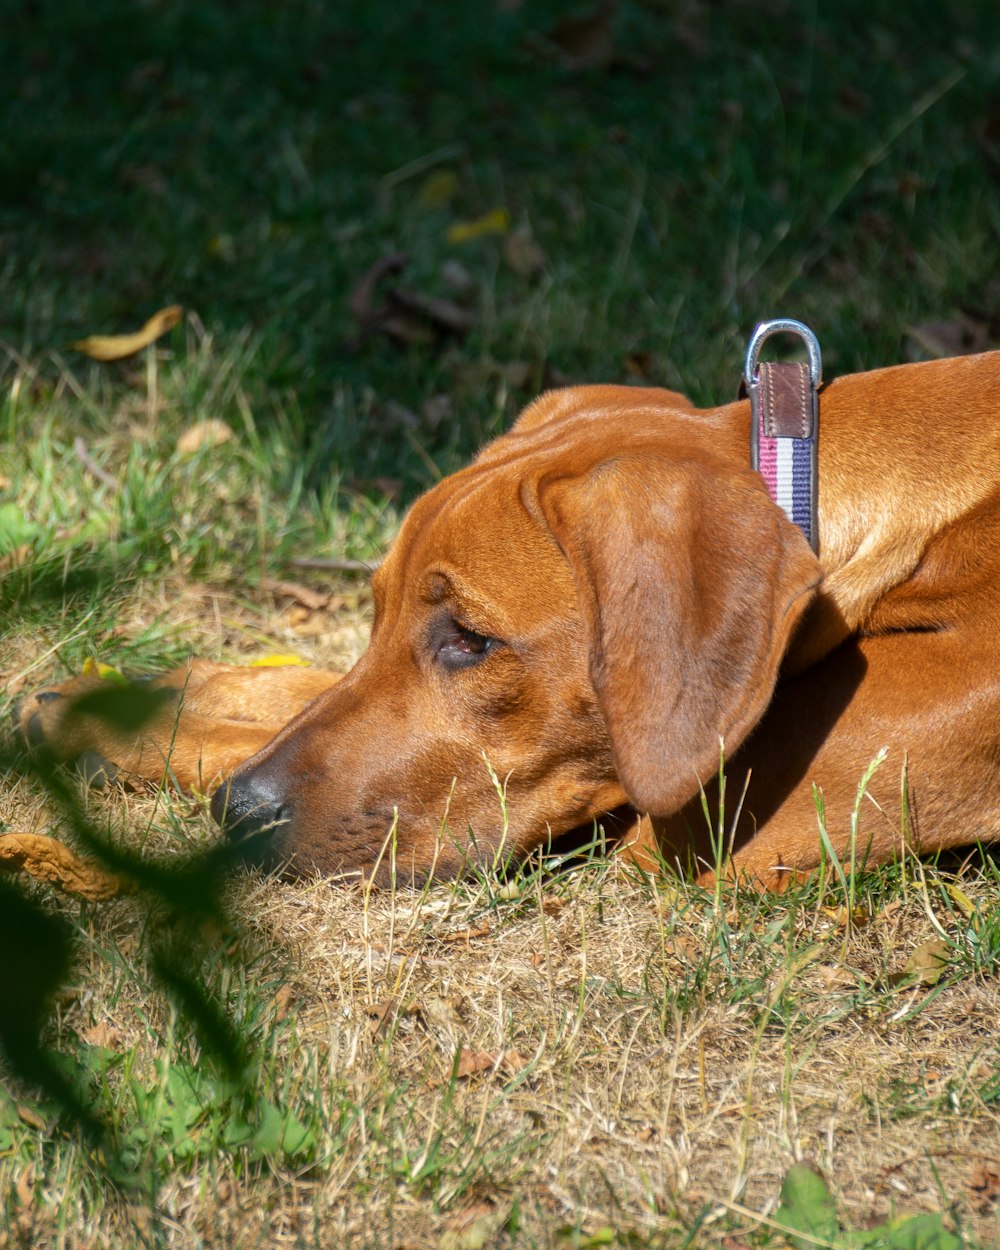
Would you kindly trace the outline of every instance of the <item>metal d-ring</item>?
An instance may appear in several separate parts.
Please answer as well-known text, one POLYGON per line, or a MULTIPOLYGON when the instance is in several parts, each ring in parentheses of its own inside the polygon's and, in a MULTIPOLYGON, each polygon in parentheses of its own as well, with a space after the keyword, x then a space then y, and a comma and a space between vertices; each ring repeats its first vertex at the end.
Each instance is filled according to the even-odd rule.
POLYGON ((780 318, 759 323, 749 342, 746 355, 743 378, 748 390, 758 384, 757 369, 761 349, 765 341, 775 334, 788 332, 795 335, 803 340, 808 354, 810 382, 814 391, 818 390, 822 383, 822 357, 818 339, 812 330, 802 322, 789 318, 780 318))

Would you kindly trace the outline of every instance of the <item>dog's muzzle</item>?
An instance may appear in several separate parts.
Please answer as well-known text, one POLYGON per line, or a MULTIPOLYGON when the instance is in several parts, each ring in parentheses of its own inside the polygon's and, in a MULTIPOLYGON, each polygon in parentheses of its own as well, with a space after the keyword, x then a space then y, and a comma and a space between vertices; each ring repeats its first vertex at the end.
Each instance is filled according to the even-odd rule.
POLYGON ((242 777, 237 774, 219 787, 212 798, 210 808, 212 815, 234 847, 249 858, 271 858, 276 850, 275 835, 290 824, 292 817, 291 805, 267 774, 254 771, 242 777))

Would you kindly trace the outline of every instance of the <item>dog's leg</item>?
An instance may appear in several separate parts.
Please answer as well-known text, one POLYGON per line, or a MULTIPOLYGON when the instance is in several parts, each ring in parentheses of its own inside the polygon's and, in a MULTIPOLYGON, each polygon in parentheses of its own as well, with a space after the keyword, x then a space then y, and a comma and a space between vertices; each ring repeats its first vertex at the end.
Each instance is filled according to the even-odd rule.
MULTIPOLYGON (((732 843, 729 873, 772 890, 818 869, 823 856, 814 783, 821 794, 826 832, 840 862, 870 867, 898 856, 904 847, 915 854, 1000 838, 1000 650, 994 640, 964 630, 890 634, 849 642, 806 673, 781 683, 769 710, 742 749, 727 761, 723 849, 727 849, 736 809, 749 773, 749 782, 732 843), (859 802, 857 788, 870 764, 883 747, 888 753, 859 802)), ((700 802, 691 803, 678 815, 652 821, 663 857, 710 883, 716 854, 700 802)), ((719 810, 718 786, 705 786, 713 826, 719 810)))
POLYGON ((96 781, 121 774, 158 784, 165 780, 184 790, 207 791, 263 746, 306 705, 341 678, 339 674, 295 666, 267 667, 237 667, 196 660, 160 677, 124 686, 88 675, 38 691, 24 699, 16 713, 17 726, 28 744, 64 761, 80 760, 84 771, 96 781))

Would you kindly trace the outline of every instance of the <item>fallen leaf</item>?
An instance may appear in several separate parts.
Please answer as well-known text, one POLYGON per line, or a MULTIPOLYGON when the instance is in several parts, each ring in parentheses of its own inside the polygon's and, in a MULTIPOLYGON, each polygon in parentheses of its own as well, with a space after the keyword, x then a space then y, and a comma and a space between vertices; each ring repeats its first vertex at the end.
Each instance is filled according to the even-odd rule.
POLYGON ((984 321, 970 317, 957 317, 953 319, 908 327, 907 334, 930 356, 939 358, 978 353, 989 350, 993 345, 989 327, 984 321))
MULTIPOLYGON (((458 1051, 458 1059, 454 1071, 456 1079, 463 1079, 482 1072, 495 1071, 511 1078, 524 1068, 526 1062, 515 1050, 506 1050, 502 1052, 488 1052, 476 1051, 463 1047, 458 1051)), ((432 1087, 444 1082, 434 1082, 432 1087)))
POLYGON ((278 596, 292 599, 312 611, 319 611, 325 609, 331 597, 329 593, 318 592, 309 587, 297 583, 269 577, 262 577, 259 583, 260 588, 278 596))
POLYGON ((101 1020, 90 1028, 79 1030, 78 1035, 81 1041, 89 1045, 110 1049, 115 1049, 122 1036, 121 1030, 115 1026, 110 1024, 105 1020, 101 1020))
POLYGON ((440 208, 449 203, 456 193, 458 185, 458 177, 454 171, 445 169, 431 174, 425 179, 420 188, 418 198, 421 205, 430 209, 440 208))
POLYGON ((46 1121, 35 1109, 25 1104, 18 1104, 15 1109, 19 1119, 28 1126, 39 1131, 43 1131, 46 1127, 46 1121))
POLYGON ((178 453, 192 454, 206 447, 215 447, 230 441, 234 436, 234 432, 228 424, 216 418, 211 418, 190 426, 179 438, 176 445, 178 453))
POLYGON ((34 1163, 29 1163, 20 1173, 15 1183, 15 1190, 20 1206, 26 1209, 33 1206, 35 1193, 34 1186, 34 1163))
POLYGON ((914 984, 930 987, 937 983, 946 969, 949 960, 950 946, 944 939, 937 938, 924 943, 915 948, 909 957, 902 971, 891 975, 889 979, 891 985, 914 984))
POLYGON ((294 991, 293 987, 289 983, 284 983, 275 991, 274 1000, 276 1006, 275 1021, 282 1021, 287 1017, 289 1007, 294 991))
POLYGON ((351 310, 360 323, 360 340, 353 341, 355 349, 366 336, 378 333, 384 335, 405 346, 430 346, 446 335, 462 335, 474 324, 474 316, 469 310, 453 302, 406 288, 390 287, 383 302, 375 303, 378 285, 388 276, 402 271, 408 262, 408 254, 400 252, 392 254, 376 263, 357 284, 350 300, 351 310))
POLYGON ((870 921, 871 917, 867 909, 857 905, 850 913, 846 906, 841 905, 836 907, 822 907, 822 913, 834 922, 837 928, 846 929, 849 925, 853 928, 863 927, 870 921))
POLYGON ((279 654, 269 654, 249 661, 247 667, 257 667, 310 666, 308 661, 294 654, 279 654))
POLYGON ((471 939, 476 938, 489 936, 491 932, 489 924, 485 923, 477 927, 453 931, 439 936, 442 942, 464 942, 468 943, 471 939))
POLYGON ((366 272, 356 285, 349 300, 350 310, 360 323, 363 331, 369 328, 375 317, 375 309, 374 300, 377 288, 384 278, 391 274, 400 272, 408 265, 409 257, 406 252, 396 252, 380 259, 366 272))
POLYGON ((962 912, 966 918, 973 918, 976 914, 976 909, 975 905, 965 892, 961 890, 958 886, 951 883, 946 883, 944 887, 946 891, 962 912))
POLYGON ((33 549, 30 544, 22 544, 6 554, 0 557, 0 575, 19 567, 29 559, 33 549))
POLYGON ((150 345, 180 322, 184 311, 179 305, 171 305, 161 310, 148 319, 139 331, 124 335, 104 335, 92 336, 70 343, 69 347, 101 362, 111 362, 127 358, 150 345))
POLYGON ((92 657, 87 657, 84 661, 81 670, 82 675, 96 677, 113 683, 120 686, 128 686, 128 679, 115 667, 99 661, 92 657))
POLYGON ((491 235, 507 233, 510 227, 510 215, 508 210, 501 206, 494 209, 480 217, 469 221, 455 223, 447 229, 446 238, 449 243, 464 243, 491 235))
POLYGON ((474 323, 475 319, 469 310, 452 301, 425 295, 419 292, 402 287, 390 289, 389 298, 396 307, 404 312, 424 318, 434 329, 461 335, 468 331, 474 323))
POLYGON ((816 970, 821 980, 824 989, 828 991, 840 988, 856 988, 863 979, 859 973, 840 965, 819 965, 816 970))
POLYGON ((643 380, 651 379, 655 371, 655 358, 649 350, 638 350, 628 354, 625 358, 625 371, 631 377, 643 380))
POLYGON ((127 879, 103 869, 92 861, 84 860, 64 844, 49 836, 23 833, 0 834, 0 871, 23 871, 36 879, 58 887, 73 895, 92 901, 106 901, 132 891, 133 886, 127 879))
POLYGON ((366 1011, 370 1019, 370 1031, 373 1038, 379 1033, 387 1021, 395 1012, 398 1006, 398 1000, 393 997, 373 1003, 366 1011))
POLYGON ((544 268, 546 261, 545 254, 527 226, 520 226, 504 239, 503 252, 505 262, 514 272, 523 277, 530 277, 544 268))
POLYGON ((547 40, 556 46, 569 68, 576 70, 604 68, 611 64, 615 48, 613 21, 615 6, 612 0, 608 0, 591 13, 578 17, 571 16, 559 22, 548 31, 547 40))

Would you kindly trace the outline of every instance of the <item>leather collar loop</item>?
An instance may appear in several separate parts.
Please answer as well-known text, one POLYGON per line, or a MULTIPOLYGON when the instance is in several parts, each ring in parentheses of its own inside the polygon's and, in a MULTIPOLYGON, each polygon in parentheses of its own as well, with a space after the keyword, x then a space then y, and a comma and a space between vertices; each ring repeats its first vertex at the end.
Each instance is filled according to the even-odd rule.
POLYGON ((778 319, 758 324, 748 344, 743 379, 751 401, 751 466, 763 476, 771 497, 803 533, 815 553, 819 551, 817 451, 819 403, 817 394, 822 383, 822 361, 818 339, 809 327, 793 319, 778 319), (765 340, 778 333, 794 334, 805 343, 809 364, 762 363, 758 360, 765 340))

